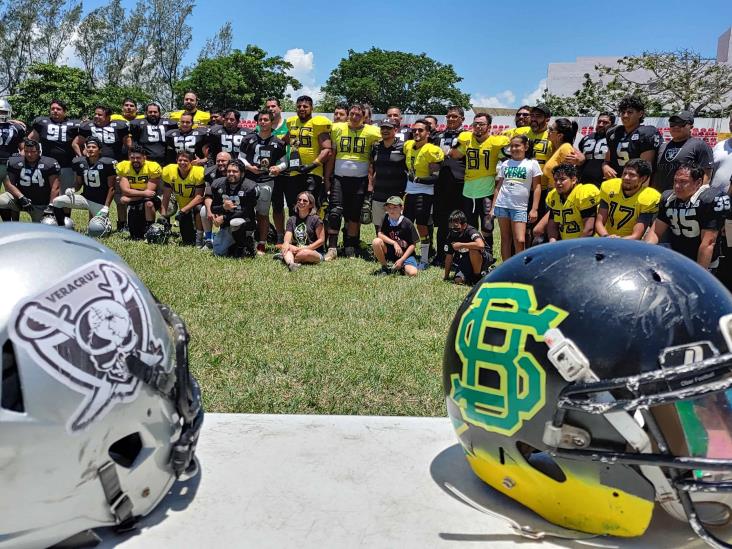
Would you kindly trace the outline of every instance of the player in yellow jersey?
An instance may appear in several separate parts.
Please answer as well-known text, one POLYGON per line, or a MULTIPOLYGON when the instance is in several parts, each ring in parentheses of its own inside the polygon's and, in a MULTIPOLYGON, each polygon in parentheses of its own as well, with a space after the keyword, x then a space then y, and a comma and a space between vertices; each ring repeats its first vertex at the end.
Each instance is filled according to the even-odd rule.
POLYGON ((122 121, 131 122, 132 120, 144 118, 144 114, 138 114, 137 104, 133 99, 129 98, 124 98, 122 105, 122 114, 118 114, 116 113, 112 114, 110 120, 113 121, 117 120, 122 121))
POLYGON ((408 175, 406 190, 404 215, 415 223, 420 239, 420 262, 417 269, 423 270, 427 267, 430 242, 428 228, 432 214, 434 195, 434 186, 439 178, 439 174, 444 158, 444 153, 440 147, 429 142, 430 126, 426 119, 418 119, 412 126, 413 139, 406 140, 403 147, 408 175))
POLYGON ((162 212, 169 212, 169 203, 172 195, 177 202, 179 223, 181 239, 184 244, 203 247, 203 228, 199 214, 203 200, 205 185, 203 166, 192 166, 193 155, 185 150, 177 153, 177 162, 166 166, 161 173, 164 186, 162 201, 162 212))
POLYGON ((341 220, 345 217, 346 227, 344 250, 346 257, 353 257, 360 242, 360 216, 369 182, 368 177, 372 146, 381 139, 380 129, 368 124, 364 124, 365 110, 362 104, 354 104, 349 109, 349 122, 333 124, 331 134, 333 153, 326 167, 326 181, 332 173, 328 219, 328 250, 324 259, 331 260, 336 258, 336 249, 341 220))
POLYGON ((288 134, 281 139, 289 143, 289 175, 277 177, 274 182, 272 194, 272 204, 273 218, 279 243, 284 236, 285 227, 284 206, 286 200, 290 215, 295 215, 297 196, 304 191, 310 191, 315 197, 319 206, 325 198, 325 191, 323 177, 323 167, 331 154, 331 138, 330 134, 332 122, 324 116, 312 116, 313 102, 311 97, 304 95, 296 99, 296 115, 288 118, 286 122, 288 134))
POLYGON ((622 178, 615 178, 604 181, 601 186, 600 198, 595 228, 597 235, 603 237, 607 236, 612 237, 638 240, 642 239, 647 229, 652 223, 654 218, 658 211, 661 196, 658 191, 648 186, 652 172, 651 164, 645 160, 636 157, 627 162, 623 169, 622 178))
POLYGON ((197 128, 200 126, 207 126, 210 121, 210 113, 205 111, 201 111, 197 109, 198 100, 196 94, 191 91, 185 92, 183 103, 184 108, 181 110, 173 111, 168 115, 168 119, 178 122, 184 112, 193 115, 193 129, 197 128))
POLYGON ((161 202, 155 191, 162 177, 162 169, 158 163, 151 161, 147 161, 144 149, 138 145, 133 145, 128 151, 128 159, 117 164, 116 171, 119 178, 119 184, 122 196, 121 203, 129 206, 128 217, 128 225, 131 237, 135 239, 143 238, 148 226, 154 222, 156 211, 160 209, 161 202))
POLYGON ((557 166, 553 171, 555 182, 555 188, 548 193, 546 202, 549 216, 547 230, 550 242, 556 242, 560 237, 564 240, 581 237, 593 237, 599 197, 599 190, 592 184, 582 184, 577 182, 577 167, 571 164, 565 163, 557 166))
POLYGON ((456 159, 465 158, 465 177, 463 191, 463 210, 467 217, 470 225, 477 228, 479 222, 482 235, 491 263, 493 262, 493 224, 490 214, 495 187, 498 160, 503 157, 503 148, 509 144, 510 140, 506 135, 490 135, 492 116, 486 113, 478 113, 474 116, 472 132, 462 132, 457 138, 450 153, 451 158, 456 159))

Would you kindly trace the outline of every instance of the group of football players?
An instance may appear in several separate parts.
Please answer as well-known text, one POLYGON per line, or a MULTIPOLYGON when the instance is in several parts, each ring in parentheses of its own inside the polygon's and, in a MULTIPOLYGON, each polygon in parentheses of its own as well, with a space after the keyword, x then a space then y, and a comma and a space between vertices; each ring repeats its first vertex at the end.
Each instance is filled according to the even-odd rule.
MULTIPOLYGON (((714 170, 713 150, 702 140, 691 136, 694 120, 688 111, 670 117, 671 140, 665 143, 655 127, 643 124, 644 104, 636 97, 627 97, 618 104, 619 125, 613 113, 599 113, 596 128, 575 146, 577 124, 565 118, 553 119, 547 105, 521 106, 515 116, 516 127, 496 135, 491 133, 492 116, 478 112, 467 130, 463 108, 449 107, 444 128, 430 115, 404 126, 400 108, 389 108, 384 119, 374 123, 368 105, 338 105, 332 119, 313 115, 313 101, 308 95, 296 98, 296 115, 284 120, 279 100, 270 97, 256 117, 256 131, 243 128, 236 108, 213 114, 199 110, 196 93, 187 92, 181 109, 163 118, 160 106, 150 102, 139 115, 134 100, 124 100, 120 115, 100 104, 87 122, 69 119, 64 101, 52 100, 48 115, 36 118, 29 127, 13 119, 9 103, 0 99, 0 176, 6 191, 0 195, 0 217, 15 221, 23 210, 35 221, 70 227, 70 208, 89 210, 89 233, 97 237, 110 231, 109 208, 114 200, 117 211, 117 230, 155 242, 165 241, 174 214, 183 243, 211 249, 218 255, 265 255, 267 240, 276 243, 281 258, 293 270, 303 264, 337 259, 340 237, 343 257, 353 257, 361 252, 360 225, 374 223, 373 253, 382 265, 381 274, 400 272, 415 275, 430 264, 444 266, 446 279, 454 270, 456 281, 475 282, 492 264, 494 220, 499 223, 503 261, 530 245, 585 236, 617 237, 663 242, 709 269, 717 269, 726 249, 721 237, 730 208, 728 167, 714 170), (285 223, 285 205, 291 217, 285 223)), ((721 142, 719 165, 730 162, 721 142)))

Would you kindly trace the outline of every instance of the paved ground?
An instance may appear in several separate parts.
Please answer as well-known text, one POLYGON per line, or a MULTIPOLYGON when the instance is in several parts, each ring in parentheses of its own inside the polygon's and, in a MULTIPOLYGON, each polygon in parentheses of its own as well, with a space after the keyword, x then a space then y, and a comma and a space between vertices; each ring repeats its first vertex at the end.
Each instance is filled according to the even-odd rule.
POLYGON ((563 534, 560 530, 478 481, 468 467, 447 418, 207 414, 199 446, 201 474, 187 483, 178 483, 156 511, 141 523, 139 531, 119 538, 105 531, 103 547, 211 547, 218 549, 237 547, 277 548, 416 547, 545 547, 672 547, 676 549, 703 546, 686 526, 658 511, 647 535, 631 542, 614 538, 593 538, 578 542, 550 536, 538 542, 514 535, 507 518, 539 530, 563 534), (458 493, 497 515, 486 514, 457 497, 458 493))

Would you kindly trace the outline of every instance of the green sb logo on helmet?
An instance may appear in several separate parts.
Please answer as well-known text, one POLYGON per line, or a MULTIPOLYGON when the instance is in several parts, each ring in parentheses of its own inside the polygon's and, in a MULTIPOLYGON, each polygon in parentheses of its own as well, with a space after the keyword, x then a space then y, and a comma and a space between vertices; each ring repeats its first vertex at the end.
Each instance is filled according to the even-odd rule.
POLYGON ((534 289, 530 285, 506 283, 485 283, 476 292, 471 303, 460 319, 455 340, 455 349, 462 362, 462 373, 451 375, 450 397, 459 408, 464 421, 490 431, 508 436, 512 435, 521 427, 523 422, 532 418, 545 404, 545 372, 535 357, 526 348, 526 341, 529 336, 539 343, 547 330, 560 324, 567 316, 567 312, 550 304, 538 311, 534 289), (487 329, 505 333, 502 345, 492 345, 484 342, 487 329), (480 379, 491 380, 491 386, 480 383, 480 379))

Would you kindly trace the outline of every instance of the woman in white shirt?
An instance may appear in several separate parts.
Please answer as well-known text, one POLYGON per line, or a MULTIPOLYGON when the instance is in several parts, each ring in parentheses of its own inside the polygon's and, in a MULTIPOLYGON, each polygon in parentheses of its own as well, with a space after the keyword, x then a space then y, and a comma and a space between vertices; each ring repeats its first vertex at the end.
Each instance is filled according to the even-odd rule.
POLYGON ((529 148, 529 141, 526 135, 516 135, 511 139, 509 147, 511 158, 500 164, 496 180, 495 197, 490 215, 498 218, 501 236, 501 259, 505 261, 512 256, 512 247, 515 254, 525 250, 526 229, 527 221, 533 223, 537 220, 539 203, 541 196, 541 180, 542 172, 536 160, 526 158, 529 148), (531 206, 529 210, 529 200, 531 206))

